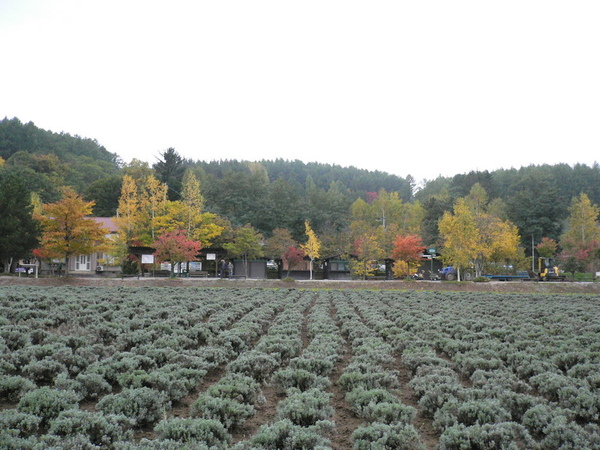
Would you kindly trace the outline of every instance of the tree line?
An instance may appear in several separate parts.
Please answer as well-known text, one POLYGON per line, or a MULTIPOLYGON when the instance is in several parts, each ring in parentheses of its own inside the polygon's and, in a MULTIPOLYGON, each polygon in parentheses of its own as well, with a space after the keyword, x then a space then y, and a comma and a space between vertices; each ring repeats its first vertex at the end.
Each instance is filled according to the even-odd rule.
MULTIPOLYGON (((463 174, 426 181, 417 190, 414 179, 332 165, 281 160, 253 162, 235 161, 194 161, 182 158, 173 147, 160 152, 154 165, 137 160, 125 163, 92 140, 40 130, 31 123, 23 124, 16 119, 4 119, 0 125, 0 184, 3 216, 0 220, 5 243, 0 245, 0 257, 4 259, 27 256, 39 241, 41 234, 40 221, 25 219, 34 213, 30 203, 51 204, 65 199, 64 186, 68 186, 90 206, 92 215, 125 218, 128 206, 124 199, 124 193, 137 191, 138 210, 145 210, 146 218, 129 218, 138 230, 125 235, 139 242, 154 243, 161 234, 178 230, 202 245, 225 245, 233 242, 236 229, 249 231, 260 243, 257 248, 271 257, 279 257, 291 247, 298 250, 307 238, 307 223, 322 243, 321 255, 359 254, 365 261, 398 256, 398 239, 442 249, 448 261, 460 266, 465 263, 453 256, 451 241, 458 239, 450 230, 476 226, 475 242, 457 244, 457 253, 482 272, 487 263, 519 259, 534 246, 551 241, 557 245, 555 251, 571 258, 571 267, 579 260, 578 269, 589 268, 595 254, 595 234, 588 231, 577 249, 566 238, 574 227, 572 218, 574 205, 588 202, 592 215, 600 199, 600 168, 596 165, 546 165, 463 174), (275 256, 268 240, 286 241, 275 256), (484 235, 502 232, 506 242, 484 235), (72 165, 60 170, 63 160, 72 165), (486 238, 497 247, 486 246, 486 238), (191 200, 190 191, 195 192, 196 200, 191 200)), ((368 263, 362 270, 368 272, 368 263)))

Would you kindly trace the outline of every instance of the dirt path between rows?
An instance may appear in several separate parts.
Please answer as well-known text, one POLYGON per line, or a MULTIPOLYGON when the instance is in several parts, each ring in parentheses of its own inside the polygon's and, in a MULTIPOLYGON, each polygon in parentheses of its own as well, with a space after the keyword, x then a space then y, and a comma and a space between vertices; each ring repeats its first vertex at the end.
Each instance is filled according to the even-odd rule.
POLYGON ((481 282, 412 281, 402 280, 355 281, 345 280, 307 280, 303 281, 222 279, 148 278, 121 278, 84 277, 42 278, 7 276, 0 276, 0 286, 20 285, 29 286, 86 286, 109 287, 195 287, 200 288, 229 287, 307 289, 346 289, 395 290, 476 292, 569 294, 593 294, 600 295, 600 283, 582 282, 545 282, 523 281, 499 282, 500 281, 481 282))

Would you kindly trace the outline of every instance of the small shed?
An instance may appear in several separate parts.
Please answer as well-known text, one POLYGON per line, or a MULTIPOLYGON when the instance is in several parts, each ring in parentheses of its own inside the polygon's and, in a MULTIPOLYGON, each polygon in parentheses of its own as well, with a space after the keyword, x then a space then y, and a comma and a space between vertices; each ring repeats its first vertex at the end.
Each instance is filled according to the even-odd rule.
POLYGON ((348 280, 352 279, 352 276, 350 268, 350 260, 342 257, 342 255, 335 255, 323 259, 323 278, 333 280, 348 280))
POLYGON ((220 247, 209 247, 201 249, 197 256, 197 261, 201 263, 201 270, 205 271, 211 276, 218 277, 220 268, 220 262, 226 258, 227 252, 224 248, 220 247))
MULTIPOLYGON (((290 269, 287 262, 281 259, 275 260, 277 261, 279 278, 283 279, 288 277, 297 280, 309 280, 311 271, 311 260, 307 257, 303 257, 305 258, 290 269)), ((315 273, 320 273, 320 268, 317 262, 313 260, 313 279, 317 278, 315 273)))
POLYGON ((434 280, 439 279, 439 273, 443 266, 443 264, 439 253, 436 253, 433 248, 430 253, 429 249, 424 252, 422 258, 421 263, 418 268, 417 272, 421 273, 424 280, 434 280))
POLYGON ((232 260, 234 266, 233 277, 246 276, 247 278, 260 279, 268 279, 267 260, 265 259, 258 259, 256 260, 249 260, 245 262, 242 260, 232 260), (248 273, 246 273, 246 266, 247 268, 248 273))
POLYGON ((143 275, 144 271, 144 264, 154 264, 154 258, 153 256, 156 250, 155 248, 148 246, 129 246, 128 249, 129 254, 134 256, 137 261, 137 273, 143 275))

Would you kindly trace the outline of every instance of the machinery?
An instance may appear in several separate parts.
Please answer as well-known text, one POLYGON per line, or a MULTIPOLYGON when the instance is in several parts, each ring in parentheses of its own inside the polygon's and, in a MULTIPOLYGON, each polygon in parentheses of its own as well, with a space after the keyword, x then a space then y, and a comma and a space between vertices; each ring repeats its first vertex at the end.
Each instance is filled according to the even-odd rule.
POLYGON ((537 276, 540 281, 564 281, 566 277, 560 273, 560 271, 553 258, 538 257, 538 265, 537 276))
MULTIPOLYGON (((453 281, 457 279, 457 275, 456 270, 453 266, 446 266, 439 271, 441 279, 444 280, 453 281)), ((474 277, 473 272, 468 269, 461 269, 461 276, 462 280, 467 281, 471 281, 474 277)))

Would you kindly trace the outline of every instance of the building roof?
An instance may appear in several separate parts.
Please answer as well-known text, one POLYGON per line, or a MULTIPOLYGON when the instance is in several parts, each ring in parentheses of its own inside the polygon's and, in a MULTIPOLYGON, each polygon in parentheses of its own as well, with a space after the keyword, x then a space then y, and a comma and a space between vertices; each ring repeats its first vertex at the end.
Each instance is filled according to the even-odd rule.
POLYGON ((98 223, 104 228, 108 229, 110 233, 117 233, 118 229, 115 223, 114 222, 114 218, 110 217, 93 217, 92 219, 96 221, 98 223))

